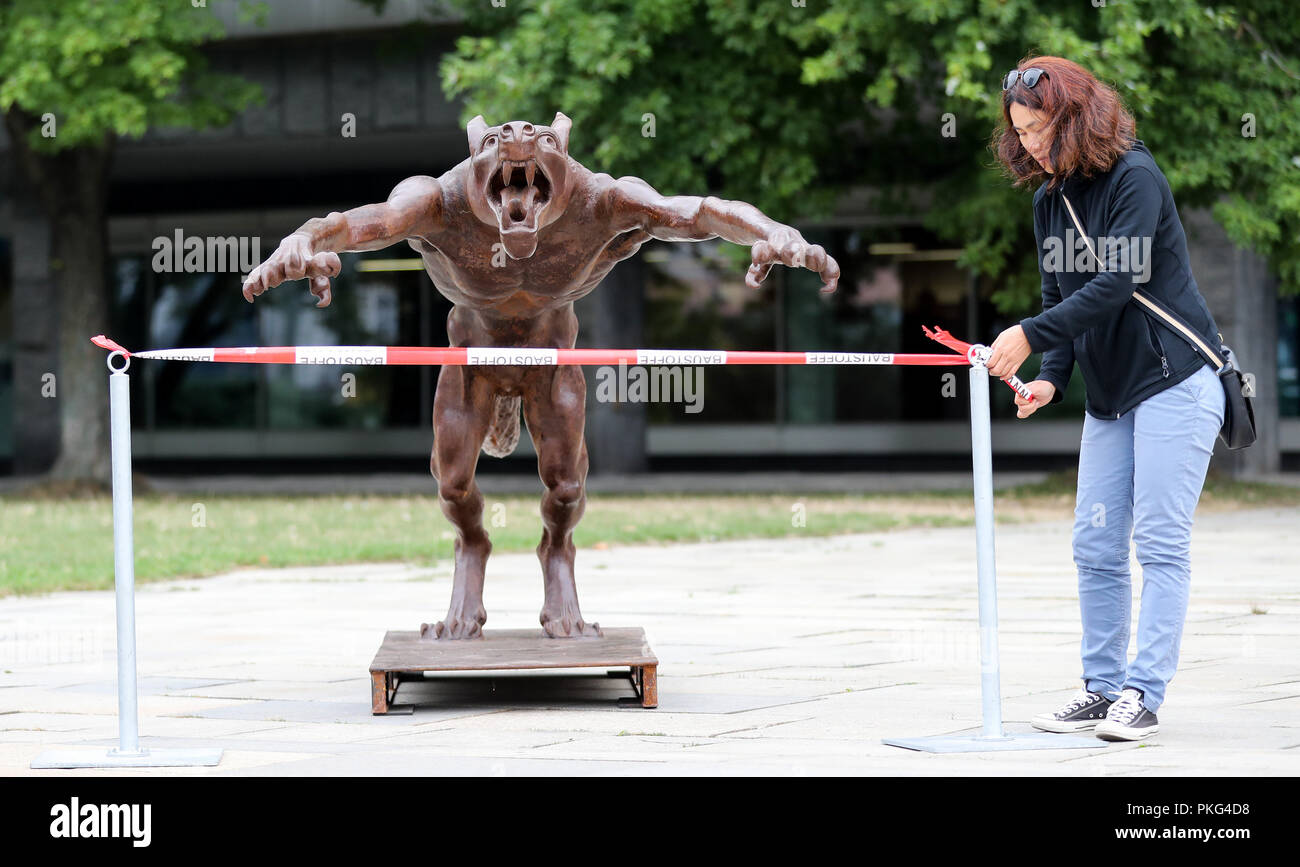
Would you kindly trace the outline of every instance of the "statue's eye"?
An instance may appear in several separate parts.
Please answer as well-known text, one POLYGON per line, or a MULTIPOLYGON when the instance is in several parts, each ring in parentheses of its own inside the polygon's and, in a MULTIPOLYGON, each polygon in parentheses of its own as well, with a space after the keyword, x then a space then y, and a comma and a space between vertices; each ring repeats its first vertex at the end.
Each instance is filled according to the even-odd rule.
POLYGON ((557 141, 554 136, 548 133, 545 133, 540 136, 541 141, 552 147, 557 147, 557 141))
POLYGON ((485 137, 482 144, 483 147, 492 147, 496 146, 498 139, 497 134, 492 134, 485 137))

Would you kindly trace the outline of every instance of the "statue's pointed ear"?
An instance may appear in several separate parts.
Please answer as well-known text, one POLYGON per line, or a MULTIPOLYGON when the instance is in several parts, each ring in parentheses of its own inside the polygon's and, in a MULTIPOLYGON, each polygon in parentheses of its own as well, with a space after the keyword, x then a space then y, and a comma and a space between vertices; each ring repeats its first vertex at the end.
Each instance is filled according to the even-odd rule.
POLYGON ((557 112, 551 126, 556 132, 561 150, 567 152, 569 143, 569 135, 572 125, 572 120, 561 112, 557 112))
POLYGON ((485 120, 482 115, 477 115, 467 124, 467 133, 468 143, 471 154, 477 153, 481 141, 484 133, 488 127, 485 120))

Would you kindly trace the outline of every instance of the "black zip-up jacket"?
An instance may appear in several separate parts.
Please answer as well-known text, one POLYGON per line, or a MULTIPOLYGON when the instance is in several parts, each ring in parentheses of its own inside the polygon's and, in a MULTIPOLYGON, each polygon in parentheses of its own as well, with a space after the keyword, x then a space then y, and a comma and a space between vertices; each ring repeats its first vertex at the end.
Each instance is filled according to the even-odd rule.
POLYGON ((1086 411, 1099 418, 1117 419, 1147 398, 1186 379, 1206 363, 1181 336, 1129 300, 1136 289, 1185 320, 1211 347, 1218 347, 1217 326, 1190 270, 1185 235, 1167 180, 1140 140, 1107 171, 1090 178, 1067 178, 1054 193, 1041 186, 1033 199, 1034 223, 1042 285, 1043 312, 1020 322, 1032 351, 1044 353, 1039 377, 1057 387, 1052 403, 1061 400, 1077 359, 1086 384, 1086 411), (1102 272, 1075 229, 1062 195, 1067 196, 1106 268, 1102 272))

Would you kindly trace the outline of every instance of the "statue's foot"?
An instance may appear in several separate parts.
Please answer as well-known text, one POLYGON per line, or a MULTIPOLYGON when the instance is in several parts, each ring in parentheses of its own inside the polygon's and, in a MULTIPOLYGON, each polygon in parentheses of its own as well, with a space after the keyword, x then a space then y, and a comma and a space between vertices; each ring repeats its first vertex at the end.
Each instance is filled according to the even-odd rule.
POLYGON ((435 624, 421 623, 420 634, 422 639, 435 640, 464 639, 479 639, 483 638, 482 627, 486 620, 486 614, 480 608, 481 615, 472 617, 466 617, 449 614, 448 618, 435 624))
POLYGON ((563 608, 559 614, 552 614, 544 609, 540 617, 540 621, 544 631, 549 638, 603 637, 603 633, 598 624, 585 622, 576 606, 563 608))

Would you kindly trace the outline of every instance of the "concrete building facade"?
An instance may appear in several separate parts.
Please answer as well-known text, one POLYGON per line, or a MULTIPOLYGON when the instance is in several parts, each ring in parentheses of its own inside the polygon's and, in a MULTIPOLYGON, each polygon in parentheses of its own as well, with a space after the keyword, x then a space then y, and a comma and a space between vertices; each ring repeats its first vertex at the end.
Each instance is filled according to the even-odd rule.
MULTIPOLYGON (((119 142, 111 175, 109 232, 114 338, 131 347, 362 343, 444 345, 447 304, 405 246, 347 257, 331 309, 315 310, 302 283, 281 286, 250 308, 239 295, 241 256, 262 258, 305 219, 383 199, 396 182, 412 174, 439 175, 468 154, 458 108, 443 97, 437 67, 457 34, 454 20, 431 20, 423 2, 390 3, 381 17, 348 0, 277 5, 262 28, 227 17, 228 38, 207 48, 214 65, 260 84, 266 99, 224 128, 202 131, 154 130, 142 140, 119 142), (237 241, 221 268, 190 271, 167 251, 191 237, 237 241)), ((760 294, 743 287, 743 271, 714 244, 648 245, 579 305, 584 346, 906 351, 931 351, 918 326, 936 323, 988 340, 1003 325, 976 281, 954 264, 959 253, 929 238, 917 219, 878 219, 850 195, 833 218, 798 226, 837 255, 846 273, 837 299, 818 299, 815 277, 777 268, 760 294)), ((924 369, 709 368, 703 373, 701 411, 691 413, 681 400, 652 405, 599 401, 589 387, 587 432, 594 473, 688 466, 885 467, 907 463, 964 465, 969 451, 963 379, 924 369)), ((143 468, 217 468, 260 461, 305 467, 409 464, 428 455, 434 368, 320 369, 142 363, 134 372, 135 453, 143 468)), ((57 371, 58 300, 49 290, 49 226, 13 166, 0 128, 0 460, 9 473, 39 473, 54 461, 59 421, 57 402, 41 395, 42 376, 57 371)), ((1261 473, 1300 456, 1297 305, 1279 301, 1265 262, 1233 247, 1205 214, 1188 214, 1196 273, 1217 318, 1258 382, 1263 448, 1218 459, 1228 468, 1261 473)), ((1008 399, 995 407, 995 447, 1002 462, 1065 463, 1077 451, 1083 388, 1076 375, 1066 407, 1030 425, 1016 422, 1008 399)), ((526 436, 506 467, 526 469, 532 448, 526 436)))

